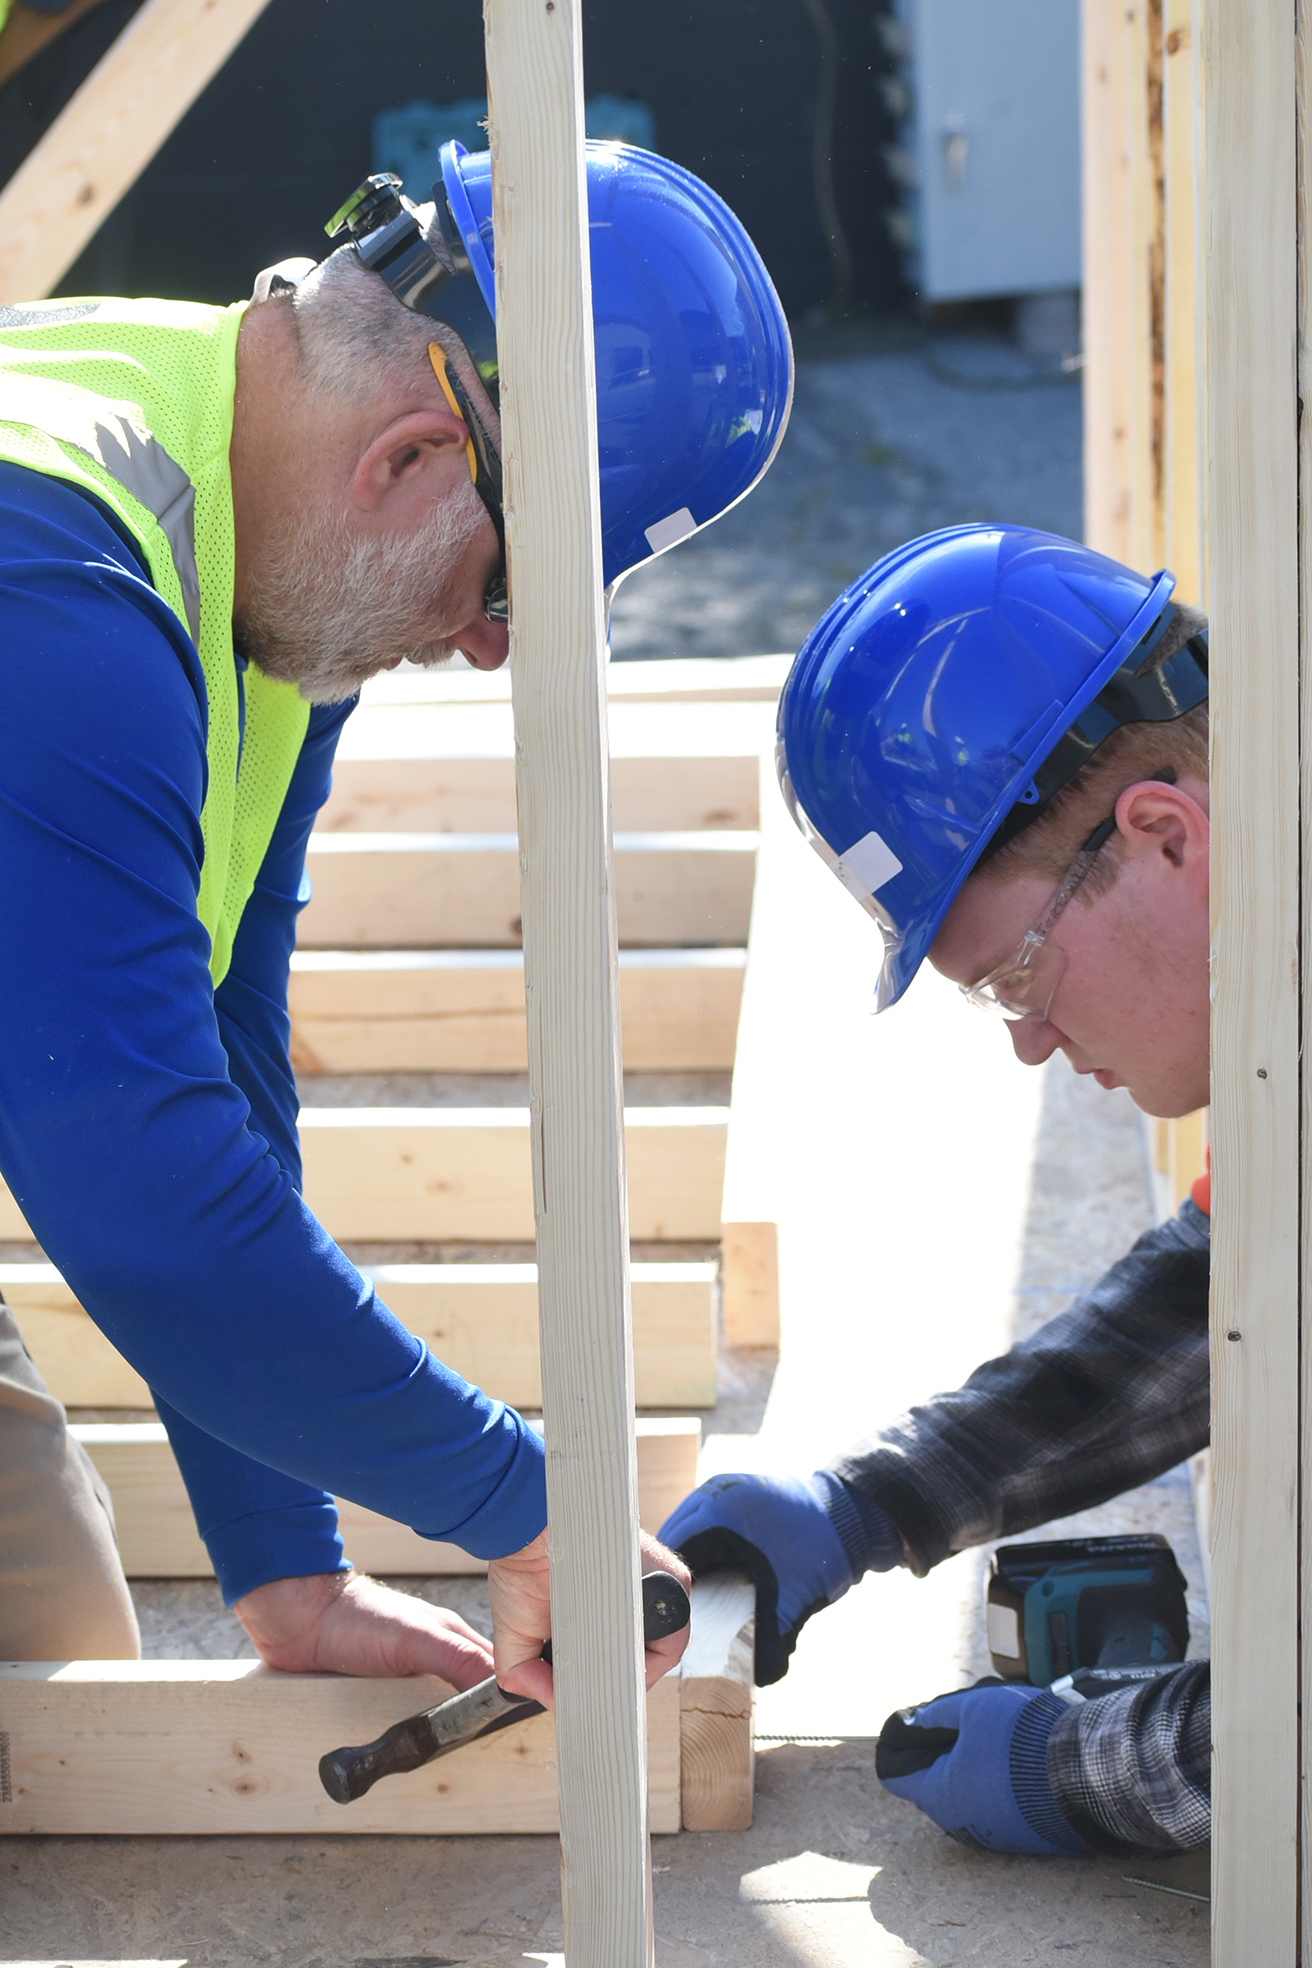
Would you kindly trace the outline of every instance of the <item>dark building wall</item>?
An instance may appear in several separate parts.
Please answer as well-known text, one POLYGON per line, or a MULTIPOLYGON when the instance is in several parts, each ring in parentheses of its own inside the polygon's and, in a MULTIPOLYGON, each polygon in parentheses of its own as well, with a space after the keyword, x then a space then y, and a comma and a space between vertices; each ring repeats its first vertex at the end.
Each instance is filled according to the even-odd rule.
MULTIPOLYGON (((370 123, 377 111, 421 97, 440 102, 485 90, 480 0, 373 0, 364 8, 338 0, 275 0, 61 284, 61 292, 113 291, 227 300, 245 294, 258 267, 290 254, 320 255, 323 221, 370 167, 370 123)), ((655 111, 657 148, 705 177, 738 212, 759 246, 790 313, 799 315, 833 301, 836 264, 819 215, 815 178, 815 115, 825 79, 811 0, 668 0, 591 0, 584 19, 587 91, 639 97, 655 111)), ((831 168, 838 208, 853 259, 855 303, 883 311, 900 298, 897 260, 882 217, 891 201, 880 155, 889 135, 878 89, 881 56, 870 0, 823 0, 837 40, 837 110, 831 168)), ((106 0, 0 91, 0 174, 8 175, 138 1, 106 0)))

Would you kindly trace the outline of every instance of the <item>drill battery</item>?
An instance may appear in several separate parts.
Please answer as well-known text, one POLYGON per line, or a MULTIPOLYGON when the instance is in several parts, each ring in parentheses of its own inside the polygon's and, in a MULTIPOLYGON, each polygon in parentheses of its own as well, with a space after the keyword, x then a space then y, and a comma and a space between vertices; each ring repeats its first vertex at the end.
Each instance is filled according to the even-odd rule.
POLYGON ((1134 1668, 1157 1669, 1184 1659, 1189 1637, 1185 1581, 1168 1541, 1159 1533, 1070 1539, 1000 1546, 994 1554, 986 1589, 987 1638, 994 1671, 1004 1679, 1044 1686, 1084 1670, 1134 1668))

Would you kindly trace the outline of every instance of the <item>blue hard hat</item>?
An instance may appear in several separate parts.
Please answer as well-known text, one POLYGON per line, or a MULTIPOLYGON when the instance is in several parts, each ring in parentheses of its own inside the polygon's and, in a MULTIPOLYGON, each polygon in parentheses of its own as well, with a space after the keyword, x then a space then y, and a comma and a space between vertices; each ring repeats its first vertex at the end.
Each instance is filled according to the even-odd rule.
MULTIPOLYGON (((663 157, 619 143, 588 141, 586 155, 596 367, 603 557, 606 586, 728 510, 756 484, 782 441, 791 403, 794 366, 786 320, 767 271, 749 236, 727 205, 691 172, 663 157)), ((486 308, 494 322, 491 156, 451 142, 440 151, 443 189, 486 308)))
POLYGON ((791 670, 779 703, 777 756, 784 795, 802 832, 879 925, 885 947, 876 1003, 881 1010, 897 1001, 910 983, 963 883, 986 851, 1021 829, 1117 726, 1179 716, 1207 696, 1205 640, 1200 636, 1155 670, 1141 671, 1172 620, 1173 576, 1164 571, 1148 579, 1070 540, 1015 525, 968 525, 929 533, 886 556, 845 591, 811 632, 791 670))

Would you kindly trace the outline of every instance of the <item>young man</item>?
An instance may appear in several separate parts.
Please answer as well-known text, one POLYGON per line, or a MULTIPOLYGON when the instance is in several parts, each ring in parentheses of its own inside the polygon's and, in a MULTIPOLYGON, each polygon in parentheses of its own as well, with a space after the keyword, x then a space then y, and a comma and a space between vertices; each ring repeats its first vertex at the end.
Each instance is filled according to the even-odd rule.
MULTIPOLYGON (((1179 1117, 1208 1102, 1208 836, 1206 627, 1201 615, 1172 605, 1170 575, 1148 581, 1074 544, 1020 528, 971 526, 927 536, 882 561, 837 601, 801 650, 780 702, 782 788, 801 829, 881 928, 880 1010, 896 1003, 926 956, 975 1002, 1003 1013, 1019 1060, 1039 1066, 1057 1051, 1105 1088, 1124 1086, 1148 1114, 1179 1117)), ((693 1493, 661 1529, 695 1570, 746 1564, 757 1582, 757 1681, 781 1678, 804 1622, 869 1570, 927 1570, 953 1552, 1085 1509, 1168 1470, 1208 1441, 1208 1190, 1199 1191, 1068 1310, 954 1391, 931 1398, 811 1476, 720 1476, 693 1493)), ((1210 1712, 1207 1663, 1188 1663, 1143 1684, 1077 1706, 1025 1685, 978 1686, 908 1712, 880 1766, 885 1782, 956 1836, 988 1848, 1039 1853, 1190 1849, 1210 1835, 1210 1712)))
MULTIPOLYGON (((338 1535, 335 1494, 489 1559, 497 1670, 505 1686, 549 1703, 551 1672, 538 1656, 550 1628, 542 1441, 522 1418, 448 1370, 403 1328, 303 1204, 286 997, 309 831, 327 793, 335 741, 364 679, 405 659, 438 663, 457 649, 488 670, 507 658, 489 161, 447 145, 434 205, 414 209, 374 179, 337 216, 338 252, 262 274, 251 306, 226 309, 157 301, 71 300, 0 309, 0 923, 0 1168, 35 1235, 96 1321, 153 1388, 224 1593, 270 1665, 369 1674, 434 1672, 464 1688, 489 1672, 490 1649, 462 1620, 353 1575, 338 1535)), ((607 212, 594 253, 596 307, 613 340, 597 389, 607 582, 734 502, 768 464, 788 414, 788 331, 762 264, 732 213, 678 166, 612 145, 589 152, 589 190, 607 212)), ((94 1476, 0 1306, 0 1645, 6 1658, 125 1656, 139 1649, 131 1603, 94 1476)), ((651 1679, 677 1659, 686 1635, 649 1652, 651 1679)))

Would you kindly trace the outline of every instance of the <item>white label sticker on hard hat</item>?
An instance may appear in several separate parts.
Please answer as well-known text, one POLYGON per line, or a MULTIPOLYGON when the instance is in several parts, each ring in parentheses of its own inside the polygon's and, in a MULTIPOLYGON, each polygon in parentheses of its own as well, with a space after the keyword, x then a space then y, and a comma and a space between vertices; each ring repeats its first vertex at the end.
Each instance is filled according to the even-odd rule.
POLYGON ((987 1640, 990 1653, 1004 1658, 1020 1659, 1020 1633, 1018 1615, 1014 1608, 998 1603, 988 1602, 986 1610, 987 1616, 987 1640))
POLYGON ((859 901, 875 893, 902 870, 902 863, 878 833, 872 831, 843 853, 837 864, 835 871, 844 885, 859 901))
POLYGON ((696 530, 697 523, 689 509, 684 507, 645 529, 645 536, 653 552, 658 553, 672 546, 696 530))

